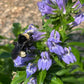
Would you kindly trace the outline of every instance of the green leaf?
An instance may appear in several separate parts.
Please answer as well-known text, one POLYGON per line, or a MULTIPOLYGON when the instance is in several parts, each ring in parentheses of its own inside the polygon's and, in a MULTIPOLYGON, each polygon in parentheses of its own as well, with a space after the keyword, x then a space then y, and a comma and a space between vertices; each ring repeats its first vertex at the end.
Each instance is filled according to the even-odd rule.
POLYGON ((10 84, 11 80, 10 76, 6 74, 2 73, 0 73, 0 84, 10 84))
POLYGON ((61 69, 63 70, 58 70, 60 71, 56 72, 56 75, 61 76, 68 73, 70 70, 71 69, 61 69))
POLYGON ((21 24, 19 23, 13 23, 13 27, 12 31, 16 38, 20 33, 21 31, 21 24))
POLYGON ((54 59, 57 64, 63 68, 65 68, 65 66, 61 63, 63 62, 59 62, 61 61, 57 58, 59 57, 54 57, 54 59))
POLYGON ((11 57, 11 54, 7 52, 3 52, 0 54, 0 58, 6 58, 11 57))
MULTIPOLYGON (((65 77, 67 78, 62 78, 62 79, 64 82, 69 82, 70 84, 74 83, 78 83, 78 82, 77 78, 73 77, 65 77)), ((68 84, 69 83, 67 83, 67 84, 68 84)))
POLYGON ((84 77, 80 77, 79 79, 78 77, 78 81, 79 81, 83 83, 84 83, 84 77))
POLYGON ((8 38, 0 35, 0 39, 6 39, 8 38))
POLYGON ((80 54, 78 50, 76 48, 72 47, 71 46, 72 51, 75 56, 77 60, 77 62, 73 64, 76 64, 80 66, 80 70, 83 70, 83 64, 80 59, 80 54))
POLYGON ((22 27, 21 33, 25 32, 26 29, 28 29, 28 25, 26 26, 23 28, 22 27))
POLYGON ((72 29, 71 32, 76 31, 82 30, 80 31, 84 32, 84 28, 74 28, 76 29, 72 29))
POLYGON ((68 45, 73 45, 71 46, 75 45, 74 46, 84 47, 84 43, 80 42, 69 42, 68 45))
POLYGON ((80 0, 81 4, 84 4, 84 0, 80 0))
POLYGON ((72 4, 72 0, 68 0, 68 3, 71 4, 72 4))
POLYGON ((80 67, 78 67, 72 71, 71 72, 72 74, 76 72, 81 71, 80 67))
POLYGON ((74 47, 71 47, 72 51, 75 56, 77 60, 77 63, 80 63, 80 54, 78 50, 74 47))
POLYGON ((24 84, 27 84, 29 81, 29 77, 27 80, 27 77, 24 81, 24 84))
POLYGON ((18 71, 16 74, 15 78, 12 80, 11 84, 18 84, 24 81, 26 77, 26 72, 24 71, 18 71))
POLYGON ((30 78, 31 78, 31 75, 28 79, 27 77, 24 81, 24 84, 27 84, 28 83, 30 78))
POLYGON ((46 70, 42 70, 37 77, 37 84, 44 84, 44 80, 46 76, 46 70))
POLYGON ((11 52, 13 48, 13 47, 12 43, 11 45, 9 44, 7 45, 2 45, 1 44, 0 49, 2 49, 8 52, 11 52))
POLYGON ((54 76, 51 80, 50 84, 63 84, 63 83, 59 78, 55 77, 54 76))

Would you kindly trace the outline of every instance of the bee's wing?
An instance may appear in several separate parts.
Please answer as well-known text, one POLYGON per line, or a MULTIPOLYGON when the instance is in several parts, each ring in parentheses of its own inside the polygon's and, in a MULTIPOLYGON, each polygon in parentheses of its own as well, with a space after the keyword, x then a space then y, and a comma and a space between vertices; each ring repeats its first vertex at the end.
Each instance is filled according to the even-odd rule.
POLYGON ((13 49, 11 55, 12 53, 12 59, 16 59, 20 51, 20 48, 17 42, 15 45, 15 48, 13 49))

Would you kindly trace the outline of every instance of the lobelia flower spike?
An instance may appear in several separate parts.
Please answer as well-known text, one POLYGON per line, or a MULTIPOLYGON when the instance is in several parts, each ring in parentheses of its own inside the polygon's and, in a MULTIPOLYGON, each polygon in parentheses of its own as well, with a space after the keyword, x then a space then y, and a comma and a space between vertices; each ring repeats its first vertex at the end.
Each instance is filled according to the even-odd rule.
POLYGON ((37 41, 45 37, 46 36, 41 36, 47 33, 45 32, 39 32, 36 27, 35 28, 33 24, 32 24, 30 25, 29 26, 27 30, 26 29, 24 33, 30 32, 34 35, 32 35, 33 39, 33 41, 37 41))
POLYGON ((56 31, 56 33, 55 30, 53 30, 50 35, 50 38, 47 40, 47 45, 51 53, 52 52, 52 53, 56 53, 57 55, 61 55, 61 53, 64 53, 64 51, 63 49, 62 46, 59 45, 59 44, 61 41, 60 41, 60 35, 59 32, 56 31), (55 33, 54 32, 55 32, 55 33))
POLYGON ((49 0, 44 0, 42 1, 37 3, 39 9, 42 15, 43 16, 47 14, 56 14, 54 13, 52 12, 56 10, 51 7, 47 5, 50 4, 49 0))
POLYGON ((84 13, 82 13, 80 14, 75 16, 74 18, 74 22, 69 23, 68 25, 70 25, 70 27, 73 27, 78 25, 82 22, 84 21, 84 13))
POLYGON ((68 48, 65 47, 64 50, 64 54, 62 56, 62 60, 67 64, 73 63, 76 62, 76 58, 75 57, 71 51, 71 48, 70 47, 68 48))
POLYGON ((76 7, 75 11, 76 10, 83 7, 84 5, 83 3, 83 6, 80 2, 80 0, 76 0, 78 1, 71 7, 74 8, 76 7))
POLYGON ((26 68, 27 78, 33 74, 37 71, 37 68, 35 64, 29 63, 27 67, 26 68))
POLYGON ((41 59, 38 60, 38 69, 41 70, 41 69, 44 70, 46 69, 47 70, 51 67, 52 63, 52 60, 51 60, 47 51, 43 52, 41 54, 41 59))
POLYGON ((26 84, 37 84, 37 82, 36 78, 32 77, 33 78, 30 78, 28 83, 26 84))
POLYGON ((15 68, 16 67, 22 67, 26 65, 26 61, 27 62, 34 59, 34 55, 32 54, 27 54, 27 56, 26 57, 22 57, 18 56, 17 58, 13 60, 15 68), (31 58, 31 56, 32 56, 32 57, 31 58))
POLYGON ((57 4, 60 10, 63 8, 63 14, 66 14, 66 11, 65 6, 67 2, 67 0, 50 0, 55 4, 57 4))

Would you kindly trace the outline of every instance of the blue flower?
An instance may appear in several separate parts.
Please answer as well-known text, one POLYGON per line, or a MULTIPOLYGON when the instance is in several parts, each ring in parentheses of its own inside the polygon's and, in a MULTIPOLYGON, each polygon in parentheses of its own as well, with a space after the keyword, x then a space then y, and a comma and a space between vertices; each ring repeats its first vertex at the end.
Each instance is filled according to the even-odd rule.
POLYGON ((46 52, 42 52, 41 55, 41 59, 38 60, 38 65, 39 71, 40 69, 45 70, 46 69, 47 70, 51 67, 52 63, 52 61, 49 56, 48 52, 44 51, 46 52))
POLYGON ((29 63, 27 67, 26 68, 27 78, 33 74, 37 71, 37 68, 35 64, 29 63))
POLYGON ((50 0, 55 4, 57 4, 60 10, 63 8, 63 14, 66 14, 66 11, 65 6, 67 2, 67 0, 50 0))
POLYGON ((26 84, 37 84, 37 82, 36 78, 32 77, 33 78, 30 78, 28 83, 26 84))
POLYGON ((59 32, 56 31, 55 33, 55 30, 53 30, 50 35, 50 39, 49 37, 48 41, 52 41, 56 43, 60 43, 61 41, 60 40, 60 36, 59 32))
POLYGON ((34 59, 34 57, 30 57, 35 55, 31 54, 27 54, 27 56, 26 57, 22 57, 18 56, 17 58, 13 60, 15 68, 16 67, 22 67, 26 65, 26 61, 27 62, 34 59))
POLYGON ((35 25, 31 24, 30 24, 27 30, 26 29, 24 33, 32 32, 33 33, 37 31, 37 28, 33 26, 35 25))
POLYGON ((78 25, 82 22, 84 21, 84 13, 82 13, 80 14, 75 16, 74 18, 74 22, 69 23, 70 27, 73 27, 78 25))
POLYGON ((21 67, 25 65, 24 62, 23 63, 21 59, 23 58, 19 56, 17 58, 13 60, 15 68, 16 67, 21 67))
POLYGON ((32 24, 30 25, 29 26, 27 30, 26 29, 24 33, 32 32, 30 33, 32 33, 33 41, 37 41, 45 37, 46 36, 41 36, 47 33, 45 32, 39 32, 36 27, 35 28, 33 24, 32 24))
POLYGON ((44 1, 46 0, 44 0, 42 1, 37 3, 37 4, 42 15, 43 16, 46 14, 56 14, 54 13, 53 12, 54 10, 56 10, 51 7, 47 5, 50 3, 49 0, 44 1))
POLYGON ((76 11, 78 9, 84 6, 84 4, 83 5, 80 3, 80 0, 77 0, 77 2, 72 6, 72 8, 75 8, 76 11), (76 7, 76 8, 75 7, 76 7))
POLYGON ((65 47, 64 50, 64 54, 61 56, 63 61, 67 64, 68 64, 76 62, 76 58, 75 57, 71 51, 71 48, 70 47, 68 48, 65 47))
POLYGON ((50 35, 50 38, 48 39, 48 41, 47 41, 47 45, 49 47, 50 52, 52 52, 52 53, 56 53, 57 55, 61 55, 61 53, 64 53, 64 50, 63 50, 62 46, 59 45, 60 42, 62 42, 60 41, 60 34, 57 31, 55 32, 55 30, 52 31, 50 35), (55 32, 55 33, 54 32, 55 32))

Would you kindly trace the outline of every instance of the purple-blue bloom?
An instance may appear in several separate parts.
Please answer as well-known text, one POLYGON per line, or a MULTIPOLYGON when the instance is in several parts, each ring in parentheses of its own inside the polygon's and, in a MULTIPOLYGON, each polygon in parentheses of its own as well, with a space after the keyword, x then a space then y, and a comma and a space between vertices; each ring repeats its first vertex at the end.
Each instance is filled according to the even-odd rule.
POLYGON ((35 58, 32 57, 30 57, 35 55, 31 54, 27 54, 27 56, 26 57, 22 57, 18 56, 17 58, 13 60, 14 62, 14 66, 17 67, 22 67, 26 65, 26 61, 27 62, 35 58))
POLYGON ((33 41, 37 41, 45 37, 46 36, 41 36, 47 33, 45 32, 39 32, 36 27, 35 28, 33 24, 32 24, 30 25, 29 26, 27 30, 26 29, 24 33, 26 33, 30 32, 34 35, 32 35, 33 39, 33 41))
POLYGON ((15 68, 16 67, 21 67, 25 65, 23 61, 22 63, 22 57, 18 56, 17 58, 13 60, 15 68))
POLYGON ((37 4, 42 15, 43 16, 46 14, 56 14, 54 13, 53 12, 54 10, 56 10, 51 7, 47 5, 50 3, 49 0, 45 1, 45 0, 42 1, 37 3, 37 4))
POLYGON ((75 11, 76 10, 84 6, 84 3, 83 6, 80 2, 80 0, 76 0, 78 1, 71 7, 74 8, 76 7, 75 11))
POLYGON ((67 64, 73 63, 76 62, 76 58, 75 57, 71 51, 71 48, 70 47, 68 48, 65 47, 64 50, 64 54, 62 56, 62 60, 67 64))
POLYGON ((37 82, 36 78, 32 77, 33 78, 30 78, 28 83, 26 84, 37 84, 37 82))
POLYGON ((62 55, 60 54, 65 52, 64 51, 62 47, 61 45, 60 47, 59 43, 62 42, 60 40, 60 36, 59 32, 56 31, 55 33, 55 30, 53 30, 50 35, 50 37, 47 41, 47 45, 49 48, 50 52, 55 53, 58 55, 62 55))
POLYGON ((37 28, 33 26, 35 25, 31 24, 28 26, 28 27, 27 31, 26 29, 24 33, 32 32, 33 33, 37 31, 37 28))
POLYGON ((41 59, 38 60, 38 69, 41 70, 41 69, 44 70, 46 69, 47 70, 51 67, 52 63, 52 61, 49 56, 48 52, 44 51, 46 52, 42 52, 41 55, 41 59))
POLYGON ((69 23, 70 27, 73 27, 78 25, 82 22, 84 21, 84 13, 82 13, 80 14, 75 16, 74 18, 74 22, 69 23))
POLYGON ((50 0, 55 4, 57 4, 60 10, 63 8, 63 14, 66 14, 66 11, 65 6, 67 2, 66 0, 50 0))
POLYGON ((55 33, 55 30, 53 30, 50 35, 50 39, 49 37, 48 41, 52 41, 56 43, 60 43, 61 41, 60 40, 60 36, 59 32, 56 31, 55 33))
POLYGON ((37 71, 37 68, 35 64, 29 63, 27 67, 26 68, 27 78, 33 74, 37 71))

